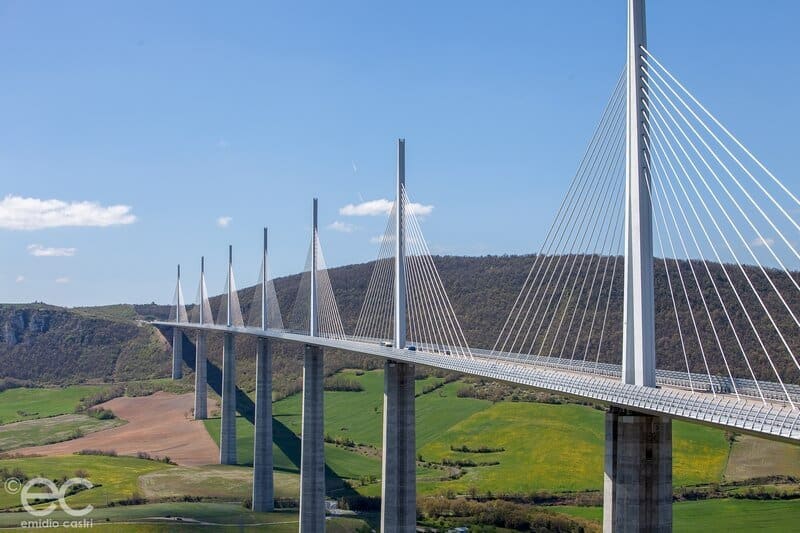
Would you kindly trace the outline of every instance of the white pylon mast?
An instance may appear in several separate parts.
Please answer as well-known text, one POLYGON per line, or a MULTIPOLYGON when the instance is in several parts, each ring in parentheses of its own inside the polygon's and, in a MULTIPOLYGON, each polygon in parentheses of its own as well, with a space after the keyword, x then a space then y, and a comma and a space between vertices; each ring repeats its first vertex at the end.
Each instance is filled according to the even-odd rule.
POLYGON ((268 254, 268 228, 265 227, 263 231, 263 243, 262 276, 261 299, 262 297, 261 314, 261 323, 262 329, 266 330, 268 326, 267 321, 267 314, 268 310, 267 305, 267 282, 268 268, 267 264, 268 254))
POLYGON ((229 255, 228 278, 227 307, 227 325, 228 327, 232 326, 232 302, 233 280, 232 255, 232 245, 229 245, 229 255))
POLYGON ((317 255, 318 207, 318 199, 314 197, 313 202, 312 224, 311 259, 310 286, 309 329, 309 336, 318 336, 317 297, 317 267, 318 259, 317 255))
POLYGON ((176 323, 180 322, 181 315, 180 311, 181 305, 181 288, 180 279, 181 277, 180 266, 178 263, 177 268, 177 273, 176 296, 176 323))
POLYGON ((406 282, 405 259, 405 204, 404 200, 405 178, 405 139, 398 139, 397 150, 397 162, 396 197, 395 208, 396 212, 395 223, 395 268, 394 291, 394 347, 402 349, 406 347, 406 282))
POLYGON ((200 287, 199 318, 199 322, 201 325, 204 324, 204 311, 206 295, 205 294, 204 264, 204 257, 201 257, 200 283, 200 287))
POLYGON ((647 168, 647 132, 644 127, 646 91, 643 79, 646 75, 642 48, 646 47, 646 33, 645 0, 628 0, 627 69, 626 180, 625 235, 625 282, 623 336, 623 379, 624 383, 655 387, 654 295, 653 280, 652 206, 649 183, 650 178, 647 168))

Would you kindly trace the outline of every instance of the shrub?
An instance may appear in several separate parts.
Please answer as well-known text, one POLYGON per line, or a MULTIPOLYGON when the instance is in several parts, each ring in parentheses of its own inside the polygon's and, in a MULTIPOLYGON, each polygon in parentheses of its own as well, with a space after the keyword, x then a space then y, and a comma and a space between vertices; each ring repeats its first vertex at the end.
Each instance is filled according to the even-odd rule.
POLYGON ((94 408, 86 410, 88 415, 99 420, 106 420, 115 419, 116 416, 111 410, 103 408, 94 408))
POLYGON ((325 379, 324 384, 324 390, 329 391, 354 392, 359 392, 364 390, 360 382, 337 375, 325 379))
POLYGON ((75 453, 77 455, 90 455, 103 456, 116 457, 118 453, 114 450, 87 449, 83 449, 75 453))

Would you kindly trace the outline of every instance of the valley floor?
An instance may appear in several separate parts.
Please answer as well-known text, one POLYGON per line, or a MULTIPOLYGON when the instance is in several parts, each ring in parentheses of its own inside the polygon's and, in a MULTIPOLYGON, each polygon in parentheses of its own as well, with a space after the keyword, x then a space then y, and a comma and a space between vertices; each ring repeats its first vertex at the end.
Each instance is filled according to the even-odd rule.
MULTIPOLYGON (((211 529, 240 528, 273 531, 297 531, 297 514, 293 511, 264 514, 251 513, 241 504, 250 497, 252 478, 253 425, 246 416, 237 418, 238 466, 217 466, 219 418, 197 423, 191 419, 192 395, 158 392, 149 396, 116 398, 101 405, 117 414, 110 429, 91 430, 101 420, 72 413, 81 397, 75 389, 0 391, 0 407, 9 423, 0 426, 0 442, 23 443, 44 439, 35 428, 51 428, 63 421, 85 428, 84 436, 50 445, 18 448, 0 459, 0 471, 6 478, 42 476, 57 480, 78 475, 89 478, 96 487, 68 496, 68 503, 77 508, 91 503, 94 528, 118 531, 177 531, 205 526, 211 529), (113 451, 119 456, 74 454, 85 449, 113 451), (175 464, 134 456, 141 451, 154 458, 169 457, 175 464), (20 439, 19 427, 28 432, 20 439), (20 458, 19 453, 40 455, 20 458)), ((446 501, 503 499, 528 502, 523 508, 532 516, 558 516, 590 531, 600 528, 603 442, 603 412, 592 407, 568 403, 541 403, 521 401, 490 401, 462 396, 465 383, 429 376, 416 381, 418 489, 422 502, 439 498, 446 501)), ((743 436, 732 437, 717 429, 677 422, 673 425, 675 494, 702 500, 675 502, 674 508, 675 531, 788 531, 800 520, 800 447, 743 436)), ((338 377, 359 385, 352 391, 327 391, 325 395, 327 486, 329 497, 350 502, 380 495, 380 459, 383 373, 379 371, 344 370, 338 377)), ((274 402, 275 472, 276 497, 292 506, 299 494, 301 401, 299 394, 274 402)), ((30 515, 12 511, 20 509, 19 495, 0 492, 0 528, 17 526, 30 515)), ((426 516, 426 524, 442 528, 469 524, 473 518, 449 514, 426 516)), ((329 523, 329 531, 355 531, 365 527, 365 521, 338 517, 329 523)), ((375 514, 362 515, 374 528, 375 514)))

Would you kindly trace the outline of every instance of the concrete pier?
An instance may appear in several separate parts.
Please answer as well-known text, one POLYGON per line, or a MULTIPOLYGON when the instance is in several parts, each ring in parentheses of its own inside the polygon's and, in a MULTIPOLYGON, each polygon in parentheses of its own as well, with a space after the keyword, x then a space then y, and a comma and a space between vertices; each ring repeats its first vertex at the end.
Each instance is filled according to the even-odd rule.
POLYGON ((267 512, 274 510, 273 459, 272 402, 272 355, 270 339, 260 338, 257 345, 256 364, 255 434, 254 441, 254 449, 252 511, 267 512))
POLYGON ((381 521, 381 531, 406 532, 414 532, 416 527, 416 484, 415 399, 414 365, 390 361, 386 361, 384 379, 385 386, 383 416, 382 504, 381 521))
POLYGON ((225 332, 223 346, 222 405, 220 439, 220 464, 236 464, 236 380, 234 335, 225 332))
POLYGON ((671 419, 628 411, 612 407, 606 414, 606 435, 603 528, 605 533, 632 532, 670 532, 672 528, 672 442, 671 419))
POLYGON ((300 532, 305 533, 321 533, 325 531, 325 479, 323 401, 324 380, 323 365, 323 348, 306 345, 304 357, 301 448, 300 503, 300 532))
POLYGON ((183 333, 179 328, 175 327, 173 330, 173 343, 172 372, 172 379, 177 380, 182 378, 183 333))
POLYGON ((206 333, 202 331, 197 333, 195 367, 195 387, 194 410, 194 420, 203 420, 207 418, 207 366, 206 343, 206 333))

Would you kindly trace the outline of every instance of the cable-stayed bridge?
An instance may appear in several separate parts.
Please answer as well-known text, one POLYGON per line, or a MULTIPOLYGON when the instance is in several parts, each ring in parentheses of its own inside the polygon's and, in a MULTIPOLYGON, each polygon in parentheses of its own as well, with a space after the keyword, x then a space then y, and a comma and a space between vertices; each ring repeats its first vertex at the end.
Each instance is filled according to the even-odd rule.
POLYGON ((225 290, 213 314, 202 267, 196 303, 187 310, 179 272, 171 318, 155 324, 174 328, 173 377, 181 377, 181 335, 196 334, 196 418, 206 418, 206 335, 224 335, 220 462, 235 463, 235 335, 257 337, 256 422, 253 508, 272 509, 271 340, 303 345, 304 361, 300 524, 303 531, 324 531, 323 350, 334 349, 385 358, 382 531, 413 531, 415 523, 415 472, 414 365, 423 365, 525 385, 607 404, 604 527, 608 531, 671 530, 671 419, 677 418, 800 444, 800 301, 798 197, 713 115, 646 46, 644 0, 628 0, 628 60, 574 177, 493 346, 471 346, 423 235, 421 223, 405 187, 405 141, 398 141, 396 195, 355 327, 345 328, 320 244, 315 198, 308 256, 292 308, 281 310, 269 269, 266 229, 260 277, 253 290, 237 291, 231 249, 225 290))

